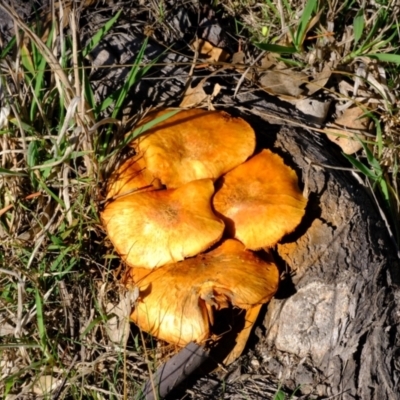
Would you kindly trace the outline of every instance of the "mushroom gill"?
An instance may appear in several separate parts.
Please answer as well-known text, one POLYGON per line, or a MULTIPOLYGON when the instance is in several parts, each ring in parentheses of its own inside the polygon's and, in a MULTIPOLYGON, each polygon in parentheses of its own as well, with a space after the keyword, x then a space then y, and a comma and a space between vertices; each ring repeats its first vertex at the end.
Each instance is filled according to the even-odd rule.
POLYGON ((277 267, 272 261, 265 261, 250 251, 246 251, 242 243, 232 239, 228 239, 215 249, 207 253, 150 271, 139 268, 132 268, 128 271, 127 286, 138 286, 140 293, 139 300, 131 315, 131 319, 143 330, 162 340, 181 346, 185 345, 191 341, 202 342, 210 337, 210 327, 214 322, 214 312, 230 305, 247 310, 269 301, 278 288, 279 274, 277 267))

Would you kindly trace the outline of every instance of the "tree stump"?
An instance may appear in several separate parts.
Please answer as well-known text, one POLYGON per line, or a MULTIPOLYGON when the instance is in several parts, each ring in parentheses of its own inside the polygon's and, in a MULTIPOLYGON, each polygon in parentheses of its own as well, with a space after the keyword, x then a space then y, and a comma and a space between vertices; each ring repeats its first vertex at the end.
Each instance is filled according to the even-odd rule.
POLYGON ((309 194, 309 201, 306 218, 297 233, 276 247, 278 256, 291 273, 295 292, 286 297, 282 289, 282 299, 274 299, 270 304, 264 321, 265 333, 256 349, 269 371, 282 376, 282 380, 290 382, 292 387, 300 385, 303 392, 316 388, 319 396, 339 395, 343 399, 399 399, 400 355, 400 316, 399 263, 392 246, 385 226, 365 188, 348 172, 319 167, 308 162, 336 166, 343 164, 332 145, 322 138, 298 129, 282 128, 279 132, 273 147, 300 167, 301 178, 309 194))

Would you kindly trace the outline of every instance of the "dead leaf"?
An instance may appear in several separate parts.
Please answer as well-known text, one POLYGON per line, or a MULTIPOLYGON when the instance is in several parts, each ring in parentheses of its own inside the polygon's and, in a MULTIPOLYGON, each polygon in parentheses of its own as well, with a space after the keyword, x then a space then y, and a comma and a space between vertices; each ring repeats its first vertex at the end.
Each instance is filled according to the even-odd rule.
POLYGON ((14 327, 11 325, 0 315, 0 337, 4 336, 8 336, 13 335, 15 331, 15 327, 14 327))
POLYGON ((292 99, 296 99, 305 93, 302 87, 306 83, 308 82, 308 76, 304 73, 286 69, 287 70, 269 70, 263 73, 259 80, 261 87, 269 93, 273 95, 284 96, 284 100, 289 99, 285 96, 288 96, 292 99))
POLYGON ((324 88, 331 76, 332 72, 331 67, 327 64, 326 64, 323 69, 314 79, 314 80, 307 84, 306 87, 308 91, 308 96, 310 96, 315 93, 319 90, 323 88, 324 88))
POLYGON ((62 379, 58 379, 51 375, 42 375, 35 383, 33 387, 33 391, 36 395, 41 396, 47 396, 53 391, 62 383, 62 379))
POLYGON ((130 330, 130 325, 129 320, 132 309, 139 296, 139 289, 136 287, 131 290, 129 290, 124 293, 120 293, 120 301, 116 306, 112 303, 107 303, 106 308, 107 315, 113 314, 114 316, 107 321, 105 325, 108 336, 113 343, 124 348, 128 339, 130 330))
POLYGON ((204 90, 203 87, 203 82, 201 81, 197 86, 193 87, 189 86, 186 91, 182 100, 180 104, 180 107, 184 108, 188 108, 196 106, 200 104, 207 99, 207 95, 204 90))
POLYGON ((295 101, 291 101, 292 105, 293 103, 297 109, 306 115, 310 116, 310 120, 314 122, 319 124, 323 124, 327 117, 331 104, 331 100, 327 101, 323 100, 308 98, 302 99, 296 99, 295 101))
POLYGON ((215 110, 211 103, 214 97, 218 95, 222 87, 217 83, 214 87, 212 95, 207 95, 204 90, 203 86, 207 78, 205 78, 200 81, 198 85, 193 88, 189 86, 184 95, 182 102, 180 103, 180 107, 185 108, 191 108, 199 105, 207 101, 209 110, 215 110))
POLYGON ((363 117, 364 111, 359 106, 354 106, 344 110, 342 115, 335 120, 335 122, 324 129, 327 134, 327 136, 330 140, 339 145, 345 154, 352 154, 360 150, 362 147, 361 141, 366 139, 364 133, 368 131, 370 119, 367 117, 363 117))
POLYGON ((230 56, 230 54, 221 48, 216 47, 207 41, 206 40, 197 38, 191 44, 192 48, 196 51, 198 51, 200 55, 206 56, 209 61, 213 61, 217 62, 222 61, 227 61, 230 56))
MULTIPOLYGON (((358 151, 362 148, 361 142, 356 138, 354 133, 347 131, 338 129, 330 128, 324 128, 328 138, 333 142, 340 146, 345 154, 352 154, 358 151)), ((364 140, 365 136, 361 135, 357 135, 359 139, 364 140)))
POLYGON ((239 64, 244 64, 245 60, 245 55, 243 51, 238 51, 232 55, 232 64, 236 65, 239 64))
POLYGON ((261 67, 264 69, 269 69, 277 65, 278 62, 274 53, 266 52, 262 58, 261 61, 261 67))
POLYGON ((335 124, 344 128, 355 130, 364 130, 364 131, 368 130, 369 121, 369 117, 363 117, 364 113, 363 109, 357 106, 355 106, 345 110, 342 115, 335 120, 335 124))

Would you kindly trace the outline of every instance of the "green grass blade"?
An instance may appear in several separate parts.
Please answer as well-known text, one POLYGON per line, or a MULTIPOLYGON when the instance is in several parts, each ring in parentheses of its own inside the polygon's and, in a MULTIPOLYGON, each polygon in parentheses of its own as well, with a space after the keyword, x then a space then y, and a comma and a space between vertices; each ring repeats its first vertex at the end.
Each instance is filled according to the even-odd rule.
POLYGON ((372 43, 374 42, 373 37, 374 39, 375 35, 381 27, 382 20, 382 16, 380 14, 376 20, 376 21, 369 32, 360 50, 360 54, 362 54, 366 49, 370 48, 372 43))
POLYGON ((31 141, 31 142, 28 147, 27 158, 27 164, 29 168, 31 168, 36 165, 36 163, 38 156, 38 146, 37 141, 31 141))
POLYGON ((41 296, 39 291, 38 288, 35 288, 35 299, 37 318, 38 329, 39 337, 42 347, 43 351, 46 347, 46 333, 44 317, 43 311, 43 307, 41 296))
POLYGON ((293 46, 284 46, 266 43, 255 43, 255 46, 262 50, 280 54, 293 54, 298 52, 298 50, 293 46))
POLYGON ((383 62, 388 62, 400 65, 400 55, 388 53, 383 53, 379 54, 366 54, 367 57, 374 59, 376 59, 383 62))
MULTIPOLYGON (((30 121, 35 121, 36 114, 38 107, 37 101, 39 101, 43 98, 45 91, 44 89, 46 84, 44 78, 45 71, 47 63, 46 58, 40 54, 37 58, 38 64, 34 66, 36 71, 34 82, 35 82, 34 89, 35 96, 32 102, 30 112, 30 121)), ((55 28, 53 23, 46 43, 47 48, 51 46, 52 40, 55 28)))
POLYGON ((61 205, 64 210, 65 210, 65 203, 54 193, 49 189, 42 179, 40 179, 38 180, 39 184, 46 193, 54 199, 57 203, 61 205))
POLYGON ((136 81, 137 73, 138 75, 139 66, 143 58, 145 50, 147 46, 148 38, 146 38, 140 50, 130 71, 127 79, 124 84, 120 89, 113 93, 104 100, 100 106, 96 111, 97 115, 106 109, 115 102, 115 107, 118 107, 118 109, 114 108, 113 115, 113 119, 119 113, 119 109, 129 90, 133 85, 136 81))
POLYGON ((349 155, 343 153, 343 154, 354 167, 361 172, 367 177, 375 181, 379 178, 376 174, 371 171, 368 167, 361 162, 354 158, 353 156, 349 155))
POLYGON ((0 59, 2 59, 7 56, 10 51, 11 51, 14 46, 16 42, 16 37, 14 36, 5 47, 0 54, 0 59))
POLYGON ((1 168, 0 169, 0 175, 7 176, 27 176, 27 174, 19 172, 11 171, 7 169, 1 168))
POLYGON ((370 165, 375 171, 376 172, 378 177, 382 175, 382 170, 381 166, 379 162, 374 156, 372 152, 369 148, 364 142, 360 140, 360 142, 366 154, 367 158, 368 161, 370 165))
POLYGON ((364 30, 365 23, 364 14, 364 10, 360 9, 357 13, 354 19, 353 23, 354 41, 354 45, 356 45, 359 41, 360 40, 364 30))
POLYGON ((390 196, 389 192, 389 188, 387 183, 385 179, 382 176, 382 178, 378 180, 379 187, 382 194, 388 210, 391 210, 390 196))
POLYGON ((114 110, 112 114, 112 118, 116 118, 127 95, 131 88, 138 80, 138 73, 140 69, 140 63, 142 62, 146 48, 148 43, 148 37, 146 37, 138 54, 136 58, 135 63, 128 76, 120 92, 115 104, 114 110))
POLYGON ((374 120, 376 128, 377 135, 376 137, 376 141, 378 149, 378 159, 381 159, 382 157, 384 144, 383 141, 383 137, 381 125, 378 119, 372 114, 368 115, 374 120))
POLYGON ((274 400, 285 400, 286 398, 286 396, 284 392, 279 388, 278 388, 277 392, 274 394, 273 399, 274 400))
POLYGON ((122 11, 123 10, 120 10, 109 20, 106 23, 101 29, 99 29, 82 51, 82 56, 85 57, 93 50, 104 37, 112 27, 115 23, 119 17, 122 11))
MULTIPOLYGON (((85 71, 83 71, 84 87, 84 92, 85 98, 88 103, 90 107, 90 109, 94 111, 96 108, 96 102, 94 93, 92 87, 85 71)), ((97 114, 95 114, 96 120, 97 118, 97 114)))
POLYGON ((27 71, 31 74, 32 79, 35 75, 35 70, 33 61, 28 49, 25 45, 22 45, 20 49, 21 55, 21 61, 22 65, 25 69, 27 71))
POLYGON ((275 16, 279 18, 280 16, 280 14, 278 10, 274 4, 271 0, 265 0, 265 2, 275 15, 275 16))
POLYGON ((308 23, 313 12, 317 4, 317 0, 308 0, 301 16, 298 28, 295 35, 295 39, 294 44, 297 49, 298 49, 302 46, 307 31, 308 23))

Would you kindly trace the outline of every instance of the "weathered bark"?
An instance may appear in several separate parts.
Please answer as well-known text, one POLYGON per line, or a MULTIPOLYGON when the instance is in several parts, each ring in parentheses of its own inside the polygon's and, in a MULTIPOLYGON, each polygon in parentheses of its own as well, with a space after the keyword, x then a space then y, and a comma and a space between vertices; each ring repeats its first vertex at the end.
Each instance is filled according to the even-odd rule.
POLYGON ((318 394, 322 396, 342 394, 342 399, 393 399, 399 397, 399 370, 395 363, 399 353, 400 336, 399 325, 399 264, 384 225, 365 189, 354 178, 351 173, 312 166, 308 168, 306 160, 332 165, 335 161, 335 154, 331 146, 308 132, 284 128, 279 132, 274 147, 288 154, 301 169, 303 182, 307 182, 310 195, 307 219, 295 240, 278 245, 277 252, 292 273, 296 293, 285 299, 275 299, 270 303, 264 323, 267 333, 256 348, 269 366, 269 357, 280 362, 279 368, 269 367, 270 371, 284 374, 285 379, 291 380, 305 391, 306 376, 312 377, 310 388, 318 384, 318 394), (284 352, 296 357, 288 362, 289 358, 282 357, 284 352))

